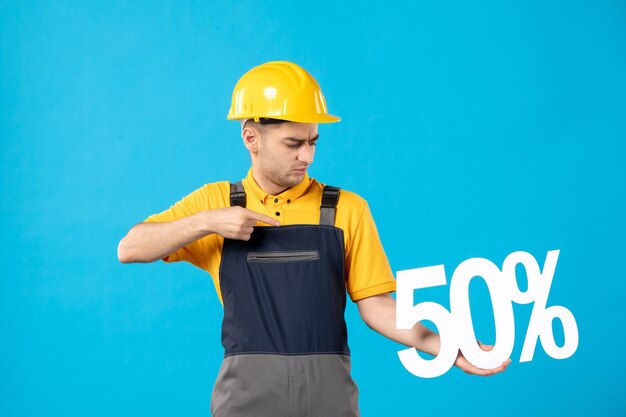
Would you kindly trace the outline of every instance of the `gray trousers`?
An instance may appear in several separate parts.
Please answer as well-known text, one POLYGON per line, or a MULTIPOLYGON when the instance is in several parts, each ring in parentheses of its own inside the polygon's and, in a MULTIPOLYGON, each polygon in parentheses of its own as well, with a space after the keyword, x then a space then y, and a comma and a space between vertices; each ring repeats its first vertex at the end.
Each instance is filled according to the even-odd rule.
POLYGON ((279 355, 273 354, 240 354, 226 357, 221 366, 213 391, 211 401, 211 412, 213 417, 359 417, 358 402, 358 389, 350 374, 351 363, 348 355, 336 354, 279 355))

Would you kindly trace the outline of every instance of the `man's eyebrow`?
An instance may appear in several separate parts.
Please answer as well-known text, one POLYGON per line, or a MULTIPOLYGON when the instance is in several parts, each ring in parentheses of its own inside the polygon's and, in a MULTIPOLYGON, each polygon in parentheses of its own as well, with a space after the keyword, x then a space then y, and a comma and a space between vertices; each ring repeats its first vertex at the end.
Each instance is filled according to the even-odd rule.
POLYGON ((309 139, 303 138, 289 137, 285 137, 282 139, 287 140, 294 142, 302 142, 313 141, 319 139, 319 134, 317 134, 317 135, 309 139))

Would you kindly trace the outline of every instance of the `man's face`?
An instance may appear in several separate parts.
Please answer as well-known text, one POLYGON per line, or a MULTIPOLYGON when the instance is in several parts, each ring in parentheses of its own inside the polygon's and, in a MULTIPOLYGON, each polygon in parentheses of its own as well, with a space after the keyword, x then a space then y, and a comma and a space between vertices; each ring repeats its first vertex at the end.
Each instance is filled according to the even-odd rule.
POLYGON ((265 126, 259 138, 257 151, 253 157, 255 178, 266 184, 267 192, 282 191, 298 184, 303 180, 306 170, 313 161, 318 133, 318 127, 316 123, 304 123, 286 122, 278 124, 265 126))

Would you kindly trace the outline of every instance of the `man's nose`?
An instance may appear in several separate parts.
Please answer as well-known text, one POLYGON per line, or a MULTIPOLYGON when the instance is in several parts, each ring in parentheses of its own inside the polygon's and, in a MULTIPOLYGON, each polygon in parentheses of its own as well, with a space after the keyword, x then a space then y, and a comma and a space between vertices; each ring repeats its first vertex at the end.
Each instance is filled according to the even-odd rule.
POLYGON ((303 144, 301 147, 298 157, 299 160, 308 164, 312 164, 313 160, 315 149, 314 147, 308 144, 303 144))

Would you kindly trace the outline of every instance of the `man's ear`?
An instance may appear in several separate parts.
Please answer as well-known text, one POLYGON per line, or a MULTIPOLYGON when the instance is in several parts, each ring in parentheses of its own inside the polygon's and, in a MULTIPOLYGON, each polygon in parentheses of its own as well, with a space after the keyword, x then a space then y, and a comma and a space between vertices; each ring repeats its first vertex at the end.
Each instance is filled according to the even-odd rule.
POLYGON ((250 127, 245 127, 242 132, 242 137, 244 145, 251 153, 257 153, 258 149, 260 137, 259 133, 254 128, 250 127))

